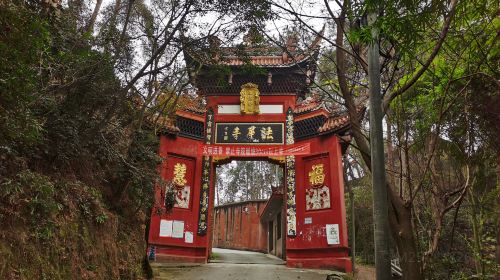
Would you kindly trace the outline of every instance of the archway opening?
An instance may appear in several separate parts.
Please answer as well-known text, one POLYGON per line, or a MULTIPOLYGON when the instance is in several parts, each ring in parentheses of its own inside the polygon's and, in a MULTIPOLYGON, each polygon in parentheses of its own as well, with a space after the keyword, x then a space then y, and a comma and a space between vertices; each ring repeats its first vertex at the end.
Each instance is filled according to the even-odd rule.
POLYGON ((285 255, 284 214, 284 187, 283 164, 276 160, 246 158, 248 159, 227 159, 216 163, 214 182, 214 201, 213 222, 211 244, 211 261, 218 262, 261 263, 283 263, 278 259, 284 259, 285 255), (273 255, 278 258, 264 258, 247 252, 263 253, 269 255, 273 255))

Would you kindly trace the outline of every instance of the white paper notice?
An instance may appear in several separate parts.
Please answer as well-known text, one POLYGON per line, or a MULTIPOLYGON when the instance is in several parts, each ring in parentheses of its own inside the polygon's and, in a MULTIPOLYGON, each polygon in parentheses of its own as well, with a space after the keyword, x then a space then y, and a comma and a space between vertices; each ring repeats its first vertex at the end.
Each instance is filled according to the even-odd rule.
POLYGON ((161 220, 160 223, 160 231, 159 236, 162 237, 171 237, 172 235, 172 226, 173 222, 170 220, 161 220))
POLYGON ((339 225, 337 224, 328 224, 326 225, 327 243, 329 245, 335 245, 340 244, 339 231, 339 225))
POLYGON ((190 232, 186 231, 185 234, 185 243, 193 243, 193 232, 190 232))
POLYGON ((172 236, 174 238, 183 238, 184 236, 184 222, 182 221, 175 221, 174 219, 173 223, 172 236))

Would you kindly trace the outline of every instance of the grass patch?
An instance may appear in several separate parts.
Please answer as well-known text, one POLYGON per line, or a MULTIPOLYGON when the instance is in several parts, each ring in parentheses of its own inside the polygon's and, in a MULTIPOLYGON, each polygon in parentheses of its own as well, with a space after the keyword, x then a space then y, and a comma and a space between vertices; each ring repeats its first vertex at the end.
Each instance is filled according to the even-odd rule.
POLYGON ((216 253, 212 252, 209 257, 210 260, 216 260, 220 259, 220 255, 216 253))

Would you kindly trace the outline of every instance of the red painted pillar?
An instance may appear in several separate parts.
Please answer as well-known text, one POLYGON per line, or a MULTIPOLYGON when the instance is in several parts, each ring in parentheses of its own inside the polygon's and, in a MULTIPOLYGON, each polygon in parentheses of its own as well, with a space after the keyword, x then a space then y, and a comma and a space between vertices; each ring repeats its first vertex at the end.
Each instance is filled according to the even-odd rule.
POLYGON ((333 268, 351 272, 351 263, 348 253, 347 233, 342 170, 340 145, 336 136, 327 137, 318 137, 307 140, 311 145, 311 154, 307 156, 296 156, 295 166, 296 176, 296 206, 297 234, 294 238, 288 236, 286 244, 287 266, 294 267, 321 268, 333 268), (318 187, 313 187, 309 180, 309 175, 317 165, 322 165, 325 182, 318 187), (327 192, 329 193, 329 205, 307 210, 306 202, 317 201, 310 197, 319 197, 327 192), (327 228, 332 228, 337 230, 332 239, 328 242, 327 228))

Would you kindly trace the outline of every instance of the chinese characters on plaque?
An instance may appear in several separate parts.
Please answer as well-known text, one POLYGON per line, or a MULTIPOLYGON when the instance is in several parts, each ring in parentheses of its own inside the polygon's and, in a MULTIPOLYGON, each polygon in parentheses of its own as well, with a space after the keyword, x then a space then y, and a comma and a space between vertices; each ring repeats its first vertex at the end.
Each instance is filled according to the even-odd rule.
POLYGON ((281 145, 263 145, 259 146, 253 145, 200 145, 198 153, 204 156, 220 156, 224 157, 228 156, 247 157, 261 157, 278 156, 301 155, 306 155, 310 153, 310 143, 301 143, 303 144, 281 145))
POLYGON ((241 114, 259 114, 260 93, 258 89, 258 85, 251 83, 247 83, 243 85, 242 84, 240 95, 240 110, 241 114))
POLYGON ((309 172, 309 180, 311 185, 314 186, 318 185, 322 185, 324 182, 325 177, 323 164, 319 164, 312 166, 312 171, 309 172))
POLYGON ((186 165, 182 163, 176 163, 174 166, 174 172, 173 180, 174 184, 178 185, 179 186, 184 186, 187 182, 185 178, 186 173, 187 169, 186 165))
POLYGON ((325 177, 324 168, 324 164, 317 164, 312 166, 310 171, 308 173, 310 186, 306 190, 306 210, 317 210, 330 208, 330 191, 328 186, 324 185, 325 177))
POLYGON ((326 227, 327 244, 330 245, 336 245, 340 244, 339 229, 339 225, 337 224, 327 224, 326 227))
POLYGON ((215 143, 218 144, 284 144, 283 133, 284 135, 284 127, 283 123, 217 123, 216 128, 215 143))

